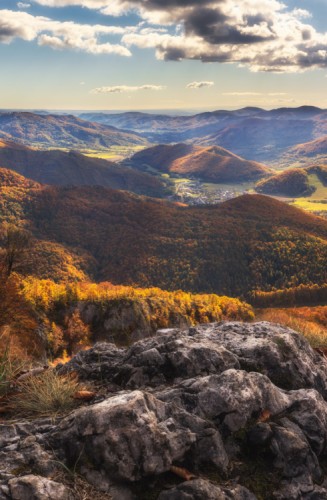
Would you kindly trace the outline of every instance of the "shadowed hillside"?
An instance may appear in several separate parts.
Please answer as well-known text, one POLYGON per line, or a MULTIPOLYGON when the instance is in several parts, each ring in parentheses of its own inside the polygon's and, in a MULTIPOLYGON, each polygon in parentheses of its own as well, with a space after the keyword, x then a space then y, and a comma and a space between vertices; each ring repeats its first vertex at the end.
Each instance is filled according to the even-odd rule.
POLYGON ((305 170, 299 169, 291 169, 273 176, 258 183, 255 188, 257 192, 267 194, 290 197, 309 196, 315 190, 310 186, 308 174, 305 170))
POLYGON ((279 153, 299 142, 313 136, 314 124, 311 120, 299 120, 295 119, 283 120, 272 117, 268 119, 260 116, 258 117, 250 117, 232 124, 202 139, 199 144, 206 146, 211 145, 219 145, 232 151, 246 158, 259 161, 269 161, 277 157, 279 153))
MULTIPOLYGON (((173 289, 230 294, 241 294, 255 288, 268 290, 272 288, 314 283, 321 284, 327 280, 326 260, 327 256, 327 225, 326 221, 267 197, 259 195, 246 195, 219 205, 201 208, 177 206, 167 202, 142 197, 101 187, 55 187, 34 185, 25 187, 18 175, 18 187, 1 184, 0 211, 1 219, 26 225, 38 240, 54 242, 76 258, 83 255, 84 273, 99 280, 107 280, 117 284, 137 284, 141 286, 158 286, 165 289, 173 289)), ((44 274, 36 265, 35 272, 43 278, 44 274)), ((59 258, 56 265, 60 268, 61 262, 59 258)))
POLYGON ((260 193, 278 196, 293 197, 301 197, 310 196, 315 192, 316 187, 310 184, 310 175, 316 175, 321 182, 323 186, 327 186, 327 167, 322 165, 314 165, 314 166, 303 168, 295 168, 286 170, 261 181, 256 185, 255 190, 260 193))
POLYGON ((0 141, 0 166, 13 170, 25 176, 38 182, 57 185, 98 185, 110 187, 114 189, 122 189, 150 196, 159 197, 163 196, 166 191, 165 183, 160 178, 122 166, 106 160, 88 157, 73 151, 68 153, 57 150, 43 151, 6 141, 0 141))

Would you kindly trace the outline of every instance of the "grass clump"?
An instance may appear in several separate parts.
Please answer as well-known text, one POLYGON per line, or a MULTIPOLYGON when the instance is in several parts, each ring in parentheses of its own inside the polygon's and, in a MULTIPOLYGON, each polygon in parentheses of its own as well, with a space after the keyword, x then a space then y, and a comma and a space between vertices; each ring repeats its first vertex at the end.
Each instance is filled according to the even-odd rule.
POLYGON ((10 390, 13 383, 16 377, 22 370, 26 366, 26 362, 17 342, 15 343, 11 337, 9 328, 3 328, 0 332, 0 399, 6 396, 10 390))
POLYGON ((101 491, 87 481, 84 477, 79 474, 70 471, 64 466, 65 471, 59 471, 53 478, 53 480, 63 484, 71 491, 72 498, 80 500, 113 500, 111 494, 101 491))
POLYGON ((61 413, 65 413, 77 406, 78 402, 73 396, 81 389, 79 382, 73 376, 62 376, 50 369, 37 376, 30 377, 18 384, 18 391, 13 397, 11 401, 12 408, 16 414, 27 417, 55 416, 61 413))

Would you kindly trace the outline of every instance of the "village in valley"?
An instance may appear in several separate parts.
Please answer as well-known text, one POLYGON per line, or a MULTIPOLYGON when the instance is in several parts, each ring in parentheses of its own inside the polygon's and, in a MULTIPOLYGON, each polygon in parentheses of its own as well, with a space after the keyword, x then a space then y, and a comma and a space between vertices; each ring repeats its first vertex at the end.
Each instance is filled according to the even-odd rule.
POLYGON ((175 192, 171 197, 171 201, 178 201, 190 205, 211 205, 221 203, 230 199, 231 199, 239 196, 250 190, 248 184, 240 185, 241 184, 236 185, 208 184, 202 182, 196 179, 176 179, 175 184, 175 192))

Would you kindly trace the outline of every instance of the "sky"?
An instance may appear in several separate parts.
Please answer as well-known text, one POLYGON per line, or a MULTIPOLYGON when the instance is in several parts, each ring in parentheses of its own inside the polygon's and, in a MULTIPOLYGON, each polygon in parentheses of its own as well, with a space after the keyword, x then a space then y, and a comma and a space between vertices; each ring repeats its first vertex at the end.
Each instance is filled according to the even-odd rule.
POLYGON ((327 108, 327 0, 191 0, 21 0, 0 0, 0 109, 97 110, 195 110, 232 109, 248 106, 269 108, 311 105, 327 108))

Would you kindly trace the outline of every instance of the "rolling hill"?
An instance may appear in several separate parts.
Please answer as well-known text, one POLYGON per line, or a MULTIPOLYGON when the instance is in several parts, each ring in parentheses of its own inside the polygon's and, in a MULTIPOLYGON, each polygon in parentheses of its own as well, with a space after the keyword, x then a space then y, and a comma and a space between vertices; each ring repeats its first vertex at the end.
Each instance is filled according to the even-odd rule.
POLYGON ((46 148, 91 149, 102 150, 114 145, 147 145, 147 140, 134 133, 125 132, 110 126, 86 121, 71 115, 64 115, 38 114, 26 112, 0 112, 0 138, 8 140, 12 140, 26 145, 46 148))
POLYGON ((185 116, 172 116, 161 114, 133 113, 87 113, 80 115, 85 119, 120 128, 137 132, 152 142, 159 143, 165 143, 190 142, 207 146, 217 145, 232 151, 245 158, 261 162, 274 162, 288 148, 298 144, 314 140, 327 134, 327 111, 313 106, 304 106, 297 108, 281 108, 270 110, 252 107, 248 107, 234 111, 220 110, 185 116))
POLYGON ((246 118, 228 126, 200 140, 199 144, 204 146, 215 145, 219 145, 232 151, 248 159, 259 161, 271 161, 277 158, 283 151, 301 141, 313 136, 314 132, 314 122, 311 120, 285 119, 260 117, 255 117, 246 118))
POLYGON ((141 168, 149 166, 154 169, 161 172, 177 174, 186 177, 194 177, 206 182, 219 183, 229 182, 230 183, 255 180, 269 175, 271 172, 269 168, 256 162, 244 160, 231 152, 216 146, 205 148, 181 143, 173 145, 160 145, 149 148, 135 154, 129 161, 132 166, 141 168))
POLYGON ((11 169, 29 178, 41 183, 56 185, 97 185, 110 187, 114 189, 121 189, 156 197, 163 197, 167 191, 165 182, 160 178, 105 160, 88 157, 73 151, 67 153, 59 150, 51 150, 47 151, 34 149, 8 141, 0 140, 0 165, 5 168, 11 169))
POLYGON ((132 284, 142 286, 156 286, 171 290, 178 289, 234 295, 244 294, 253 289, 269 290, 302 284, 325 283, 327 279, 327 221, 265 196, 259 195, 246 195, 216 206, 196 207, 183 207, 166 201, 152 199, 102 187, 66 187, 44 186, 33 183, 10 171, 2 170, 0 178, 0 221, 10 221, 23 225, 31 231, 36 241, 34 252, 34 273, 42 277, 51 274, 59 280, 63 266, 67 269, 69 261, 74 273, 118 284, 132 284), (52 245, 56 246, 56 254, 51 260, 51 270, 45 266, 52 245), (40 244, 43 251, 37 249, 40 244))
POLYGON ((267 194, 273 196, 295 198, 294 202, 296 207, 297 206, 318 214, 325 214, 327 206, 327 165, 311 165, 313 166, 302 168, 291 168, 272 176, 257 183, 254 189, 259 193, 267 194))
POLYGON ((327 161, 327 135, 312 141, 297 145, 288 149, 285 153, 281 159, 281 161, 285 163, 285 160, 287 160, 294 163, 299 162, 302 164, 308 164, 319 161, 327 161))
POLYGON ((263 180, 256 185, 255 190, 260 193, 268 194, 277 196, 294 197, 309 196, 314 190, 309 181, 309 173, 304 169, 290 169, 263 180))

